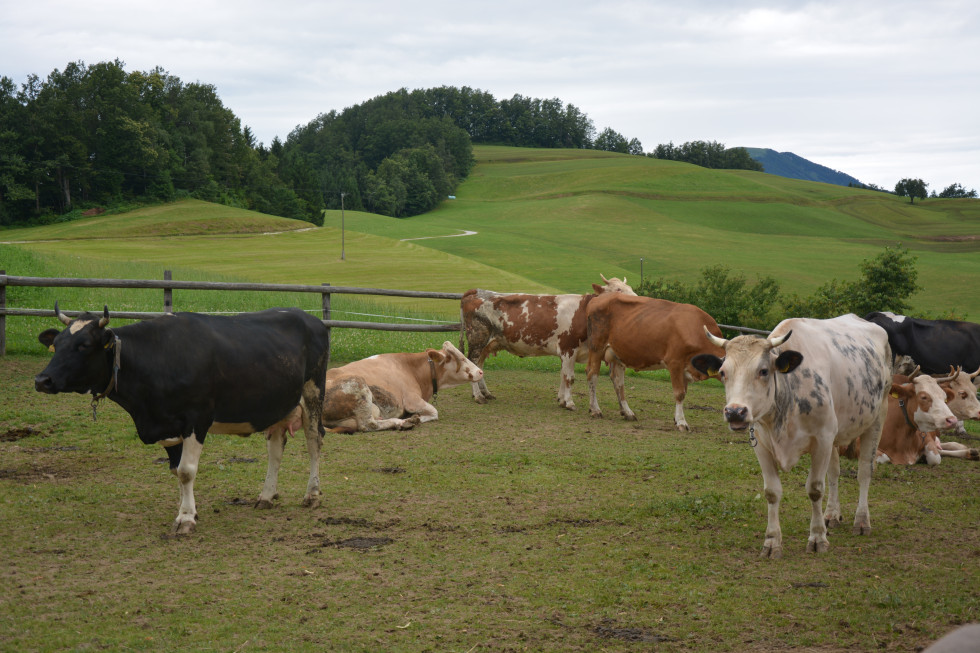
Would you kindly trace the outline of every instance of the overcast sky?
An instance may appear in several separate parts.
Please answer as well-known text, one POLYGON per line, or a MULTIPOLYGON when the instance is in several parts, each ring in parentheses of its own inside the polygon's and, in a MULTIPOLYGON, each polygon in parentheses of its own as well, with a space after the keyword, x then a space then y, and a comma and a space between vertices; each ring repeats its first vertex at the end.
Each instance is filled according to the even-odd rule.
POLYGON ((174 0, 165 3, 36 0, 32 2, 5 2, 0 17, 0 72, 20 86, 31 72, 42 77, 74 60, 87 64, 120 59, 128 71, 161 67, 184 82, 212 83, 223 103, 266 144, 328 111, 340 110, 393 90, 453 86, 483 89, 500 100, 517 94, 538 98, 557 98, 590 116, 599 132, 607 127, 641 141, 647 152, 660 143, 702 140, 787 151, 890 190, 903 177, 923 178, 936 193, 954 182, 980 190, 980 4, 974 0, 821 0, 817 2, 708 0, 480 2, 422 0, 404 1, 174 0))

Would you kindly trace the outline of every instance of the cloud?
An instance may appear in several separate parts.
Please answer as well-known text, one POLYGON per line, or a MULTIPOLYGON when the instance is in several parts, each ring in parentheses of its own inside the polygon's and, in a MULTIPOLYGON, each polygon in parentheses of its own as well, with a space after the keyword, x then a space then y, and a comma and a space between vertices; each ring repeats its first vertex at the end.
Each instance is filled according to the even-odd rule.
POLYGON ((938 190, 954 182, 980 189, 980 154, 974 115, 980 91, 980 5, 963 0, 842 2, 688 0, 683 3, 656 1, 466 3, 426 0, 409 3, 369 0, 354 3, 245 0, 232 4, 206 0, 149 5, 100 1, 84 3, 43 0, 10 5, 0 26, 0 59, 6 63, 3 73, 20 85, 31 72, 42 77, 72 61, 123 60, 131 71, 162 67, 185 82, 213 83, 223 102, 266 144, 325 112, 348 107, 389 91, 447 85, 481 88, 501 99, 517 94, 542 98, 556 97, 590 115, 599 130, 610 127, 652 149, 659 143, 700 139, 789 151, 889 189, 901 176, 921 177, 938 190))

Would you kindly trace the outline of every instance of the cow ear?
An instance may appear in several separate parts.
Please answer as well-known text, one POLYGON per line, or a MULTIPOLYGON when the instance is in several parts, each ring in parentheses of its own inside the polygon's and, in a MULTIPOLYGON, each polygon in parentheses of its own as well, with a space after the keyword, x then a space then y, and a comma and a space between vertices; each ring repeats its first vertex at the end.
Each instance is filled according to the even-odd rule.
POLYGON ((101 339, 101 343, 104 348, 108 348, 112 343, 115 337, 115 335, 112 329, 106 329, 102 332, 101 339))
POLYGON ((53 352, 53 344, 55 337, 60 333, 58 329, 50 328, 39 334, 38 341, 43 345, 53 352))
POLYGON ((912 396, 915 393, 914 384, 901 384, 893 383, 889 395, 897 399, 906 399, 912 396))
POLYGON ((717 378, 724 360, 712 354, 700 354, 692 358, 691 363, 694 368, 712 378, 717 378))
POLYGON ((945 398, 946 403, 949 403, 949 401, 955 398, 955 393, 949 388, 943 388, 944 391, 946 396, 946 400, 945 398))
POLYGON ((594 283, 592 283, 592 286, 595 294, 600 294, 604 292, 604 287, 594 283))
POLYGON ((446 356, 443 352, 439 350, 429 349, 427 353, 429 359, 436 363, 439 363, 445 360, 446 356))
POLYGON ((803 362, 803 355, 797 351, 791 350, 787 351, 783 352, 776 358, 775 365, 775 369, 781 373, 785 374, 794 370, 803 362))

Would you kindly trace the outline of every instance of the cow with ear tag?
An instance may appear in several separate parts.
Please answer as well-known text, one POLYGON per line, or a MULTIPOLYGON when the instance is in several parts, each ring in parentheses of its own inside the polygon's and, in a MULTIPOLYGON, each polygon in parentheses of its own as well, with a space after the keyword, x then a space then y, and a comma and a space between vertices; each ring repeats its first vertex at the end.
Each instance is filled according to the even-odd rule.
MULTIPOLYGON (((167 452, 171 470, 179 480, 180 506, 173 528, 178 535, 193 532, 197 523, 194 483, 207 433, 247 436, 282 421, 299 404, 310 458, 310 475, 304 504, 315 505, 319 497, 318 456, 323 434, 321 416, 329 351, 329 332, 320 320, 296 308, 281 308, 230 316, 179 313, 110 329, 108 307, 101 316, 86 312, 71 320, 55 306, 55 314, 66 327, 62 330, 49 329, 39 334, 39 341, 55 353, 48 364, 35 378, 35 390, 48 394, 71 392, 93 395, 93 408, 105 397, 124 408, 133 419, 139 438, 146 444, 161 444, 167 452)), ((276 482, 285 439, 281 433, 268 437, 269 465, 265 484, 256 505, 267 508, 276 494, 276 482)))
POLYGON ((724 359, 706 353, 692 358, 692 366, 724 383, 726 399, 723 416, 732 431, 747 430, 763 474, 768 511, 768 522, 762 552, 763 557, 779 558, 783 551, 778 509, 783 492, 778 472, 791 469, 805 452, 810 454, 811 462, 806 488, 812 505, 807 551, 818 553, 828 550, 827 528, 842 522, 838 495, 839 461, 837 447, 861 438, 858 505, 854 521, 854 534, 870 534, 868 492, 876 448, 887 413, 887 394, 891 387, 891 353, 885 331, 851 314, 827 320, 792 318, 779 323, 768 338, 741 336, 726 341, 705 330, 707 339, 726 350, 724 359), (821 511, 824 494, 827 498, 826 510, 821 511))

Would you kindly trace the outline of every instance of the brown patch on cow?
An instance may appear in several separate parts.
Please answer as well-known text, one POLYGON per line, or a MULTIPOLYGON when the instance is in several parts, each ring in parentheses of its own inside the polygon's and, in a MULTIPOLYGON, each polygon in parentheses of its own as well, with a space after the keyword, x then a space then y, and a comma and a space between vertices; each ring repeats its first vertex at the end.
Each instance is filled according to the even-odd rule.
POLYGON ((373 397, 373 402, 380 410, 380 418, 385 419, 401 416, 402 411, 400 403, 393 394, 381 387, 373 385, 369 387, 373 397))
POLYGON ((502 298, 499 304, 500 311, 507 318, 502 332, 507 342, 524 342, 534 345, 543 345, 549 336, 557 331, 558 326, 557 317, 557 300, 555 296, 549 295, 515 295, 510 297, 502 298))
POLYGON ((344 391, 339 383, 326 389, 324 400, 322 418, 324 422, 336 422, 353 417, 358 406, 361 402, 360 398, 344 391))

